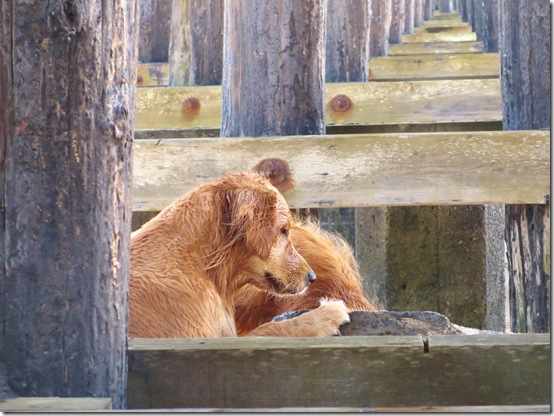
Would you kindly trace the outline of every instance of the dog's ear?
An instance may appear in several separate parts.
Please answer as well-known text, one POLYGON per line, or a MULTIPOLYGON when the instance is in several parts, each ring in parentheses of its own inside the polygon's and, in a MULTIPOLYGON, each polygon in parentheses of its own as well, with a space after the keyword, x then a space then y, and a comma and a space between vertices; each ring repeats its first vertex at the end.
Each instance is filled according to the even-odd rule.
POLYGON ((254 252, 261 258, 265 260, 269 257, 272 248, 275 243, 277 236, 277 194, 267 189, 241 189, 228 193, 226 196, 227 204, 229 211, 226 216, 229 218, 230 232, 236 236, 241 235, 245 240, 247 247, 254 252))

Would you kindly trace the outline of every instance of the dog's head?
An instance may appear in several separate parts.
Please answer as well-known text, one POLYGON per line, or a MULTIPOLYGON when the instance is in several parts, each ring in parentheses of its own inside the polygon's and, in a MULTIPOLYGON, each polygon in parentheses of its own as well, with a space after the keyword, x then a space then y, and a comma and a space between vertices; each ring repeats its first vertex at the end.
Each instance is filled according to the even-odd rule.
POLYGON ((256 173, 245 172, 243 173, 226 175, 223 179, 218 204, 221 208, 221 231, 237 256, 233 255, 229 261, 236 261, 245 265, 241 273, 247 283, 251 283, 260 288, 280 294, 293 294, 301 292, 315 279, 315 275, 304 259, 299 254, 292 244, 289 233, 293 222, 288 205, 283 197, 267 179, 256 173), (239 261, 238 256, 243 257, 239 261))

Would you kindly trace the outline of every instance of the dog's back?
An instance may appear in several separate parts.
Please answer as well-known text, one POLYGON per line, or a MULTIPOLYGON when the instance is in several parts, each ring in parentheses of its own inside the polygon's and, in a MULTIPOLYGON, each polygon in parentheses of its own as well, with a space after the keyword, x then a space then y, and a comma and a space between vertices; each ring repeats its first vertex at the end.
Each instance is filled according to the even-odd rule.
POLYGON ((162 338, 169 337, 205 337, 234 336, 233 311, 225 311, 224 305, 206 271, 206 263, 201 248, 204 244, 203 230, 209 234, 208 228, 213 215, 208 204, 200 203, 206 196, 194 189, 166 208, 155 217, 131 235, 131 260, 129 336, 134 337, 162 338), (190 204, 195 205, 194 210, 190 210, 190 204), (183 215, 186 211, 190 215, 183 215))
POLYGON ((288 206, 280 193, 261 175, 250 172, 228 174, 194 188, 131 235, 131 266, 129 335, 133 337, 219 337, 236 335, 233 301, 236 290, 250 282, 265 290, 286 293, 299 293, 313 280, 313 273, 306 262, 293 248, 288 234, 292 221, 288 206))

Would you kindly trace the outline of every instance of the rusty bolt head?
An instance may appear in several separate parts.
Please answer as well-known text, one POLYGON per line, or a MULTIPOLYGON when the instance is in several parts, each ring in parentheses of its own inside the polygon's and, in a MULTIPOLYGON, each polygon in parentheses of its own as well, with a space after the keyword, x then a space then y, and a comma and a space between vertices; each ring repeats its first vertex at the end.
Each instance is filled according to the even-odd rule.
POLYGON ((141 75, 137 75, 137 86, 142 86, 144 82, 144 81, 143 77, 141 75))
POLYGON ((192 118, 196 116, 200 110, 201 104, 199 99, 193 96, 186 98, 182 103, 182 109, 183 115, 187 118, 192 118))
POLYGON ((294 187, 294 182, 290 168, 287 162, 281 159, 275 158, 268 158, 257 163, 253 170, 268 178, 272 185, 276 187, 282 194, 294 187))
POLYGON ((331 108, 336 112, 346 112, 351 109, 352 105, 352 102, 348 96, 343 94, 339 94, 334 97, 331 101, 331 108))

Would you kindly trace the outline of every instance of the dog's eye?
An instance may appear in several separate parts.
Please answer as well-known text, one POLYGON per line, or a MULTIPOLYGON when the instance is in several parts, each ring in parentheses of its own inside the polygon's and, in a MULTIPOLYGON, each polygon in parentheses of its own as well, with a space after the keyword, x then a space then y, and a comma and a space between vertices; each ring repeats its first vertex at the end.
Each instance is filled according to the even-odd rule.
POLYGON ((286 228, 282 228, 281 230, 281 234, 285 236, 286 237, 288 236, 289 230, 286 228))

